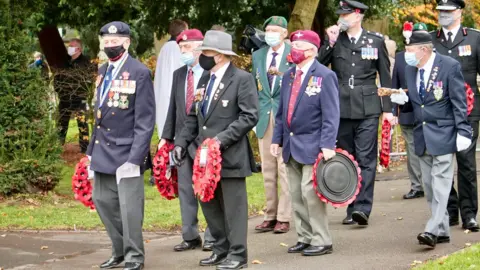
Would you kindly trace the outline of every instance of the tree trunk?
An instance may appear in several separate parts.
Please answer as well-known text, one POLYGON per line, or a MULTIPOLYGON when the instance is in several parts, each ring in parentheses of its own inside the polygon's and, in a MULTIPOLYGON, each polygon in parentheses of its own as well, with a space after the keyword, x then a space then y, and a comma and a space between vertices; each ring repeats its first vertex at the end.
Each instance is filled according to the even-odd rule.
POLYGON ((312 30, 316 32, 319 36, 321 40, 322 45, 324 44, 325 38, 325 27, 326 29, 325 22, 326 14, 328 2, 328 0, 320 0, 317 8, 312 26, 312 30))
POLYGON ((48 65, 54 69, 61 68, 66 68, 69 63, 69 57, 65 46, 56 26, 51 25, 49 26, 45 26, 38 34, 40 46, 46 59, 47 59, 48 65))
POLYGON ((293 32, 297 30, 310 30, 312 26, 317 8, 320 0, 297 0, 294 8, 292 13, 290 17, 290 21, 288 27, 289 33, 293 32))

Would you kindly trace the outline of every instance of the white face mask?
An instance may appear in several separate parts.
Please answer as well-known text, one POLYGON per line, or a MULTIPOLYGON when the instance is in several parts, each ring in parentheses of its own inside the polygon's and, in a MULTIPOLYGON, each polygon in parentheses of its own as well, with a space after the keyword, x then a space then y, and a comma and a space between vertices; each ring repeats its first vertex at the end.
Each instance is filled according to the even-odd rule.
POLYGON ((74 47, 68 47, 67 51, 68 53, 68 55, 72 56, 76 54, 76 49, 78 48, 74 47))
POLYGON ((457 16, 452 12, 450 12, 440 11, 438 18, 438 20, 439 24, 443 27, 447 27, 451 26, 454 22, 454 21, 458 19, 461 15, 457 16))

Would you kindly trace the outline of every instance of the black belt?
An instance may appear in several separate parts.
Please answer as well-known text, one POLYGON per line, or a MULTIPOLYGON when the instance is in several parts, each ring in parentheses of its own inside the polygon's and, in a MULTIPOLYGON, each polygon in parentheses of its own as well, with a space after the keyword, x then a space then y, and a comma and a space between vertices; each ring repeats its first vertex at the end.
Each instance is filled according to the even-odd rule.
POLYGON ((344 85, 346 84, 347 85, 352 89, 356 86, 361 85, 371 85, 376 86, 376 80, 368 79, 357 79, 353 77, 352 77, 347 80, 341 80, 340 79, 339 84, 344 85))

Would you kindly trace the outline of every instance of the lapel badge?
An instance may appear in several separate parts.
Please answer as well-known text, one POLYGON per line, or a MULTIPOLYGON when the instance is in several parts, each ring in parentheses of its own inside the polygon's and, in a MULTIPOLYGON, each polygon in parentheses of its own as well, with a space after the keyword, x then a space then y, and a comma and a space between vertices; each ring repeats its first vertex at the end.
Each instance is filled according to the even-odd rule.
POLYGON ((129 76, 130 76, 129 72, 126 71, 122 73, 122 75, 125 80, 129 80, 129 76))
POLYGON ((223 107, 227 107, 228 106, 229 100, 222 100, 222 105, 223 107))
POLYGON ((368 39, 368 41, 371 45, 373 43, 373 39, 368 39))
POLYGON ((201 88, 197 89, 197 90, 195 94, 194 102, 199 102, 203 100, 204 92, 205 92, 205 88, 201 88))
POLYGON ((224 84, 222 83, 219 84, 219 89, 222 90, 224 88, 224 84))
POLYGON ((433 91, 435 99, 438 101, 443 97, 443 82, 441 81, 437 81, 439 82, 434 82, 433 89, 434 87, 434 91, 433 91))

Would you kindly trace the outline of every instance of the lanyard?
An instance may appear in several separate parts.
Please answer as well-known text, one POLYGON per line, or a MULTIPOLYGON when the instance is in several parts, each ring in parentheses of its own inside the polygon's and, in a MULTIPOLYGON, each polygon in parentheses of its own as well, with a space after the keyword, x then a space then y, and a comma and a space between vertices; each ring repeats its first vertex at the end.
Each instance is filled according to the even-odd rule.
POLYGON ((109 82, 109 83, 106 88, 104 87, 105 81, 104 79, 102 86, 100 90, 101 90, 100 102, 98 107, 101 108, 108 93, 111 86, 113 82, 114 78, 116 78, 118 74, 126 60, 128 56, 128 53, 121 61, 116 69, 115 67, 114 69, 114 73, 112 73, 112 77, 109 82))

